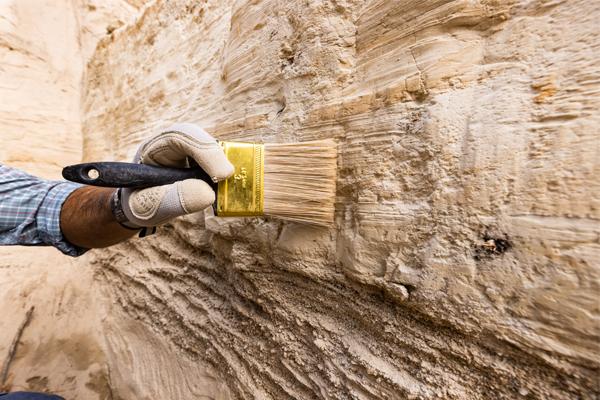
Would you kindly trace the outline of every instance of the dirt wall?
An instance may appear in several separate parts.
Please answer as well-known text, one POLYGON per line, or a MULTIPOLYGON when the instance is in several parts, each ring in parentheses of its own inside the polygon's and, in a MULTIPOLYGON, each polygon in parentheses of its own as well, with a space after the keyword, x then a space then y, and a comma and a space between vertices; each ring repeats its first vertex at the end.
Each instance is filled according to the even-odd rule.
MULTIPOLYGON (((600 164, 598 132, 600 36, 594 34, 600 11, 592 1, 319 1, 158 1, 152 4, 136 22, 105 37, 88 67, 83 115, 84 159, 129 160, 140 142, 175 121, 198 122, 219 138, 273 142, 333 138, 340 142, 335 226, 325 231, 270 219, 219 219, 193 215, 160 228, 158 235, 87 255, 103 293, 115 302, 113 310, 139 322, 174 350, 165 357, 209 366, 236 398, 574 398, 598 397, 600 164)), ((186 388, 180 398, 192 398, 186 385, 195 370, 183 368, 166 387, 186 388)), ((143 367, 150 371, 161 371, 161 364, 149 361, 143 367)))
POLYGON ((58 179, 63 165, 81 160, 82 139, 81 130, 81 97, 82 79, 87 62, 95 50, 97 42, 110 30, 128 23, 136 14, 143 1, 111 0, 107 1, 85 0, 68 1, 64 0, 8 0, 0 4, 0 99, 0 127, 2 142, 0 161, 46 178, 58 179))
MULTIPOLYGON (((45 178, 58 179, 63 165, 80 161, 82 149, 81 120, 81 97, 84 68, 99 39, 106 35, 108 27, 125 25, 134 18, 143 2, 80 0, 8 0, 0 3, 0 162, 45 178)), ((59 394, 70 400, 81 399, 110 399, 109 371, 104 354, 105 335, 102 331, 103 303, 95 289, 93 270, 77 263, 54 248, 0 247, 0 375, 8 363, 6 379, 0 376, 0 392, 23 390, 47 391, 59 394)))

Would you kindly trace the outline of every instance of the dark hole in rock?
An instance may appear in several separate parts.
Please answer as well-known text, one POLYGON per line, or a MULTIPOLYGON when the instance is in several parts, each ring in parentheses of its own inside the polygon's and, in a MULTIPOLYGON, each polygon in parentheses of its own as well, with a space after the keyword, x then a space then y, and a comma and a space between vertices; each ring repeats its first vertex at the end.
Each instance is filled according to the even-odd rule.
POLYGON ((483 242, 475 245, 473 258, 476 260, 480 260, 492 258, 500 255, 506 252, 512 247, 512 243, 506 237, 502 238, 494 237, 486 233, 482 238, 483 242))

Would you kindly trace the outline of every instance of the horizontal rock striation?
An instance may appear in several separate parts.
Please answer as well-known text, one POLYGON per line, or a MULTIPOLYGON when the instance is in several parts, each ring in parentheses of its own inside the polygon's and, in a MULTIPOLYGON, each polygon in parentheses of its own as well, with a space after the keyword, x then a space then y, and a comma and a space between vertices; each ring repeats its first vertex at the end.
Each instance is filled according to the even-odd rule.
POLYGON ((585 1, 272 1, 175 1, 153 2, 135 23, 117 30, 101 42, 88 68, 84 104, 84 159, 130 159, 139 143, 175 121, 197 122, 221 139, 291 142, 333 137, 340 143, 335 227, 324 230, 268 219, 219 219, 193 215, 162 228, 158 235, 90 255, 100 286, 126 316, 138 320, 178 350, 173 357, 211 365, 236 398, 594 398, 598 396, 598 306, 600 238, 600 163, 597 128, 600 84, 597 51, 600 37, 594 33, 599 10, 585 1))

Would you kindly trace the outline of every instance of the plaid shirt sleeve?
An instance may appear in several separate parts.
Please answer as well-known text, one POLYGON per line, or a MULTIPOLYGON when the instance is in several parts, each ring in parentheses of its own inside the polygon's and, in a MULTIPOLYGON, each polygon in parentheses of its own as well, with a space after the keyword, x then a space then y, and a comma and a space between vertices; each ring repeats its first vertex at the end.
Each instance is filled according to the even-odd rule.
POLYGON ((7 166, 0 164, 0 245, 54 246, 65 254, 72 256, 78 256, 87 251, 71 244, 63 237, 60 227, 60 213, 63 203, 69 195, 81 185, 63 181, 53 181, 43 180, 7 166))

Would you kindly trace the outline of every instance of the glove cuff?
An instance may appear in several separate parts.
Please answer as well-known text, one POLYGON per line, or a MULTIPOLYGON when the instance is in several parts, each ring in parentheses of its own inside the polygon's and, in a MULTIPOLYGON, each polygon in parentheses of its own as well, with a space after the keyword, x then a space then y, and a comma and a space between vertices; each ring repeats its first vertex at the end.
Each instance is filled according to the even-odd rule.
POLYGON ((114 217, 117 222, 122 226, 127 229, 134 230, 139 230, 143 228, 134 224, 130 222, 123 210, 121 196, 121 187, 113 193, 111 200, 111 210, 114 217))

